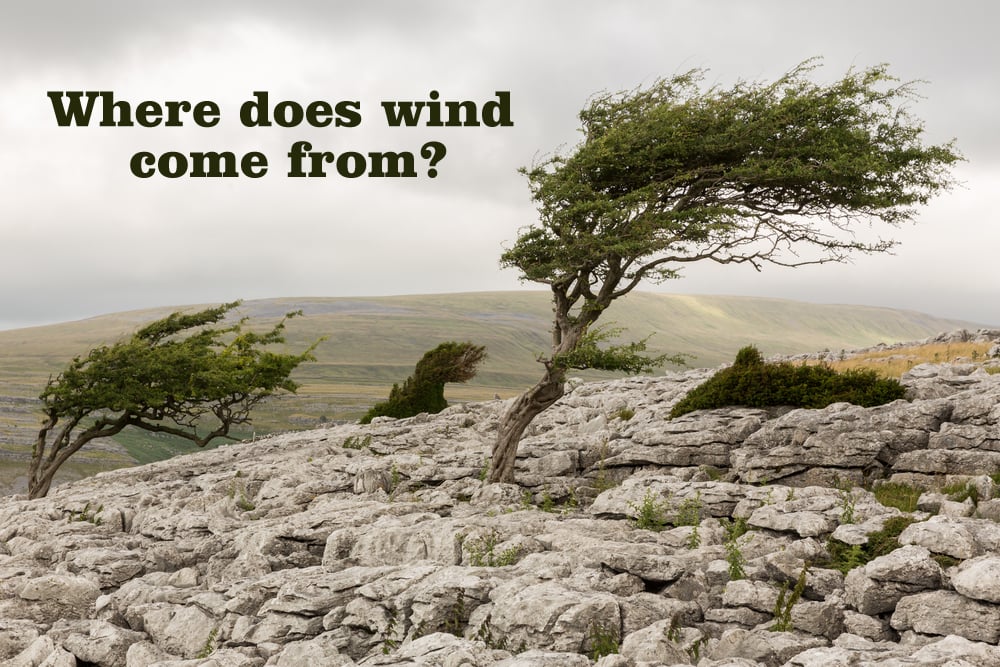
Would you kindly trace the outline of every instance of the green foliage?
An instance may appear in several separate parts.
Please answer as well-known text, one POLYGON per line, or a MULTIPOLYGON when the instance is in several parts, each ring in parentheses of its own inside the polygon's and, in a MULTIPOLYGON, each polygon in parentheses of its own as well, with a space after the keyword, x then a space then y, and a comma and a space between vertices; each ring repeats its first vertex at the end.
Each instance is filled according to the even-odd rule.
POLYGON ((657 501, 657 496, 653 494, 652 490, 646 490, 642 503, 638 505, 629 501, 629 507, 637 514, 632 520, 633 525, 638 528, 659 531, 663 529, 666 524, 665 513, 667 508, 666 504, 657 501))
POLYGON ((726 534, 724 545, 728 567, 729 580, 737 580, 746 578, 745 567, 746 561, 737 541, 749 528, 746 518, 741 517, 733 520, 725 519, 721 522, 726 534))
POLYGON ((635 415, 635 411, 629 408, 625 407, 618 410, 615 416, 619 419, 623 421, 628 421, 632 419, 635 415))
POLYGON ((142 328, 126 340, 92 349, 86 357, 77 357, 56 377, 50 379, 40 396, 45 420, 33 450, 28 493, 33 498, 46 495, 55 471, 71 455, 93 439, 113 436, 130 426, 155 433, 165 433, 181 437, 203 446, 215 438, 228 436, 232 427, 249 423, 252 408, 279 390, 294 392, 298 386, 289 378, 292 371, 303 362, 311 359, 315 344, 300 354, 277 353, 268 348, 284 342, 285 321, 301 313, 292 313, 264 334, 245 329, 246 319, 227 326, 212 326, 222 321, 240 302, 235 302, 189 314, 175 313, 142 328), (202 436, 199 427, 212 429, 202 436))
POLYGON ((359 436, 349 436, 343 441, 342 446, 343 448, 350 449, 359 450, 369 446, 371 442, 372 438, 371 434, 366 434, 363 438, 359 436))
POLYGON ((788 594, 788 582, 783 582, 773 613, 776 622, 768 630, 778 632, 792 631, 793 625, 791 614, 792 609, 799 600, 804 590, 808 571, 808 565, 804 565, 790 594, 788 594))
POLYGON ((547 490, 543 494, 542 502, 539 508, 544 512, 551 513, 555 511, 555 502, 551 495, 547 490))
POLYGON ((935 561, 944 569, 952 567, 959 564, 961 561, 946 554, 931 554, 931 559, 935 561))
POLYGON ((605 656, 619 653, 620 643, 619 633, 616 629, 606 627, 602 624, 592 623, 589 629, 585 644, 590 645, 590 650, 588 654, 591 660, 596 661, 605 656))
POLYGON ((905 111, 915 94, 912 84, 898 85, 885 65, 848 73, 829 85, 818 85, 808 78, 818 65, 808 60, 772 83, 740 82, 729 88, 701 86, 706 73, 698 69, 656 81, 646 88, 594 96, 580 115, 584 140, 567 155, 555 153, 522 173, 527 176, 542 224, 528 228, 501 257, 501 265, 519 268, 526 280, 548 284, 561 294, 585 299, 584 311, 601 310, 644 278, 663 279, 678 277, 677 267, 693 261, 791 265, 842 260, 852 252, 881 252, 892 246, 887 242, 863 243, 852 236, 849 224, 872 220, 895 224, 913 219, 915 207, 954 183, 947 170, 961 158, 951 144, 924 146, 922 124, 905 111), (796 249, 816 251, 795 256, 796 249))
POLYGON ((215 641, 218 635, 218 627, 215 627, 210 633, 206 640, 205 644, 196 656, 196 659, 204 659, 209 657, 214 651, 214 647, 215 641))
POLYGON ((905 528, 917 520, 907 516, 895 516, 887 519, 880 531, 869 534, 867 542, 863 545, 850 545, 832 538, 827 541, 827 550, 830 555, 830 559, 826 566, 840 571, 845 574, 852 569, 865 564, 877 557, 887 554, 901 546, 897 538, 905 528))
POLYGON ((361 424, 368 423, 375 417, 384 416, 403 418, 423 413, 438 413, 448 405, 444 397, 444 385, 451 382, 466 382, 474 377, 478 366, 485 358, 485 348, 471 343, 446 342, 425 353, 416 365, 413 375, 406 379, 402 387, 394 383, 388 401, 375 404, 361 420, 361 424))
POLYGON ((80 512, 71 512, 69 519, 71 522, 76 521, 85 521, 97 526, 101 525, 103 520, 100 516, 104 509, 103 504, 95 508, 91 508, 89 500, 80 512))
POLYGON ((541 380, 516 401, 502 418, 494 450, 491 482, 513 482, 517 443, 530 422, 562 396, 568 368, 594 368, 633 371, 648 366, 643 342, 600 350, 592 326, 613 303, 647 280, 658 281, 679 277, 679 268, 691 262, 795 266, 845 260, 854 253, 887 252, 892 241, 861 242, 852 227, 860 223, 898 224, 914 218, 914 208, 954 183, 948 169, 961 158, 950 145, 923 146, 921 123, 907 115, 906 103, 914 97, 913 85, 897 85, 883 65, 847 75, 826 87, 808 79, 817 64, 806 61, 771 84, 740 82, 730 88, 700 86, 705 72, 693 71, 657 81, 645 89, 595 96, 580 114, 584 139, 568 155, 554 154, 525 170, 540 222, 525 229, 501 257, 501 266, 519 269, 522 279, 548 285, 553 298, 552 352, 541 380))
POLYGON ((598 326, 584 332, 576 344, 568 351, 555 354, 552 360, 554 366, 564 369, 588 369, 634 373, 648 372, 667 363, 682 365, 686 364, 685 355, 660 355, 652 357, 645 355, 648 338, 622 345, 613 344, 602 347, 601 345, 619 336, 622 332, 622 328, 598 326))
POLYGON ((674 520, 674 526, 690 526, 692 530, 687 541, 688 548, 695 549, 700 546, 700 541, 699 528, 701 520, 701 516, 702 504, 699 490, 693 498, 689 497, 684 500, 677 509, 674 520))
POLYGON ((495 553, 495 548, 501 541, 499 533, 495 528, 485 535, 474 540, 463 540, 463 546, 468 552, 471 565, 477 567, 502 567, 515 564, 520 556, 521 549, 518 545, 505 550, 499 554, 495 553))
POLYGON ((855 521, 855 510, 857 499, 851 490, 847 489, 840 489, 841 501, 841 508, 840 523, 845 524, 853 524, 855 521))
POLYGON ((969 481, 967 482, 956 482, 942 487, 941 492, 948 496, 949 500, 957 502, 963 502, 971 497, 974 504, 978 504, 979 498, 979 493, 977 488, 973 482, 969 481))
POLYGON ((487 620, 480 624, 475 634, 476 639, 483 642, 488 649, 495 650, 509 651, 516 654, 524 651, 526 647, 523 642, 519 646, 516 650, 512 650, 506 637, 496 633, 488 618, 487 620))
POLYGON ((389 608, 387 611, 387 624, 385 630, 382 634, 382 651, 383 655, 387 655, 399 647, 401 641, 395 636, 397 623, 396 613, 394 609, 389 608))
POLYGON ((916 512, 918 499, 922 495, 923 489, 908 484, 895 482, 884 482, 873 488, 873 493, 877 501, 887 507, 893 507, 905 512, 916 512))
POLYGON ((866 407, 884 404, 905 397, 905 389, 897 380, 882 378, 874 370, 856 369, 839 373, 826 365, 797 365, 786 362, 776 363, 758 363, 759 353, 752 346, 740 350, 736 357, 741 361, 719 371, 705 382, 695 388, 673 407, 669 417, 674 418, 695 410, 738 405, 751 407, 790 406, 809 408, 821 408, 836 402, 848 402, 866 407))

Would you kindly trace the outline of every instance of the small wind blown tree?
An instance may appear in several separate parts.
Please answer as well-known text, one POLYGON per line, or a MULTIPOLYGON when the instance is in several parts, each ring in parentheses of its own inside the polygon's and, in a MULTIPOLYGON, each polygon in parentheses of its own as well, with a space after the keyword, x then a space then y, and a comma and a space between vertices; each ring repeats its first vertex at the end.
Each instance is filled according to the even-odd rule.
POLYGON ((705 73, 697 70, 658 81, 647 88, 597 96, 580 112, 582 142, 566 155, 554 155, 523 171, 541 220, 527 228, 501 257, 501 266, 518 268, 522 279, 548 285, 553 293, 554 322, 551 354, 540 359, 545 368, 541 380, 515 400, 502 418, 492 457, 491 482, 512 482, 518 442, 532 419, 562 397, 568 368, 589 368, 632 371, 649 365, 637 347, 599 348, 592 326, 615 300, 635 289, 645 279, 657 281, 679 277, 679 269, 689 263, 748 264, 758 270, 768 264, 790 267, 848 260, 855 253, 887 253, 895 244, 889 239, 862 240, 854 232, 881 222, 891 226, 913 220, 917 206, 954 184, 948 169, 961 158, 951 143, 925 146, 921 141, 924 126, 906 111, 915 94, 913 83, 900 84, 883 65, 849 73, 829 86, 810 81, 817 62, 808 60, 772 83, 739 82, 730 88, 700 86, 705 73))
POLYGON ((302 313, 290 313, 269 331, 260 333, 244 330, 245 319, 230 325, 215 327, 240 302, 234 302, 190 314, 175 313, 142 328, 127 340, 93 349, 85 358, 76 357, 56 378, 51 378, 40 396, 44 418, 33 449, 29 473, 29 498, 45 497, 57 470, 75 453, 93 439, 110 437, 130 426, 151 432, 173 434, 203 446, 216 438, 229 436, 231 427, 250 423, 251 409, 278 390, 294 392, 298 386, 288 376, 301 363, 313 359, 315 344, 300 354, 284 354, 267 350, 268 346, 284 342, 283 333, 286 320, 302 313), (198 428, 211 430, 199 435, 198 428))
POLYGON ((423 413, 437 413, 447 407, 444 391, 445 384, 455 382, 466 382, 475 376, 478 365, 486 358, 485 347, 474 345, 470 342, 446 342, 425 353, 417 364, 412 375, 406 379, 402 387, 394 383, 388 401, 378 403, 361 419, 361 423, 369 423, 374 417, 383 416, 403 418, 423 413))

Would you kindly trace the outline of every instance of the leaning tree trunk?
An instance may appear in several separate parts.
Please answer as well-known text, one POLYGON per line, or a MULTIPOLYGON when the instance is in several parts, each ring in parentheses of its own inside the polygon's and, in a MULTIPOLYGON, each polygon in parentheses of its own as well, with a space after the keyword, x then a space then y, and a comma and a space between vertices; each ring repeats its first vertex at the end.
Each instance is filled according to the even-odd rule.
POLYGON ((519 396, 502 417, 492 452, 492 467, 489 478, 490 483, 500 482, 507 483, 514 483, 514 470, 518 445, 525 430, 535 417, 556 402, 564 394, 565 380, 564 371, 548 369, 542 380, 533 387, 519 396))

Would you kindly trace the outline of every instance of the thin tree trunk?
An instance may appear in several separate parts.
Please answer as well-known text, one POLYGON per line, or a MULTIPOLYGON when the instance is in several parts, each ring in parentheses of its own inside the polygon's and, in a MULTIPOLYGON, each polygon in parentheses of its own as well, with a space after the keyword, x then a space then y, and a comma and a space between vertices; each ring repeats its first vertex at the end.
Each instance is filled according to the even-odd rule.
POLYGON ((29 491, 28 495, 29 499, 35 499, 45 497, 50 489, 53 477, 56 471, 56 468, 48 468, 39 476, 33 476, 29 481, 29 491))
POLYGON ((488 482, 514 483, 514 470, 518 445, 525 430, 534 418, 553 404, 564 395, 565 380, 564 373, 560 371, 553 372, 550 368, 539 383, 519 396, 503 416, 492 452, 492 466, 488 482))

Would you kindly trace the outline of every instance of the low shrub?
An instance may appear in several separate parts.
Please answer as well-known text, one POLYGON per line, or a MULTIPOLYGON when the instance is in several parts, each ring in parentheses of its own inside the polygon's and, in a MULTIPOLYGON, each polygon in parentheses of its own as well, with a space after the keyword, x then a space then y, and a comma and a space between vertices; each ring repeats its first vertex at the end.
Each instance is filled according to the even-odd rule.
POLYGON ((830 559, 824 566, 829 568, 838 570, 845 574, 853 568, 861 566, 878 557, 890 553, 901 546, 898 538, 905 528, 917 520, 907 516, 893 516, 886 520, 881 530, 868 535, 868 542, 863 545, 849 545, 831 537, 826 544, 830 559))
POLYGON ((424 412, 433 414, 442 411, 447 405, 444 395, 445 383, 465 382, 475 377, 478 365, 486 358, 485 347, 468 343, 446 342, 425 353, 415 367, 414 374, 407 378, 402 386, 394 383, 387 401, 377 403, 359 421, 363 424, 370 423, 374 417, 386 416, 396 418, 410 417, 424 412))
POLYGON ((695 410, 738 405, 752 407, 787 406, 809 408, 821 408, 836 402, 847 402, 866 407, 884 404, 904 397, 905 389, 897 380, 880 377, 874 370, 856 369, 840 373, 825 365, 796 365, 788 362, 766 363, 755 346, 747 346, 739 351, 732 366, 721 370, 690 392, 671 410, 670 417, 674 418, 695 410))

